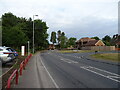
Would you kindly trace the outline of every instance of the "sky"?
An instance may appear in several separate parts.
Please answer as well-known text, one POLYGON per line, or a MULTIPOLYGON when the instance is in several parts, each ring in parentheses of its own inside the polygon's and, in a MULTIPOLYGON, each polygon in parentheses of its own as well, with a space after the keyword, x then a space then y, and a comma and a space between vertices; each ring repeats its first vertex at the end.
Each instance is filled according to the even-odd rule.
MULTIPOLYGON (((79 39, 83 37, 92 37, 97 36, 101 38, 102 38, 106 35, 113 36, 113 35, 118 33, 118 4, 119 0, 0 0, 0 16, 5 13, 10 12, 19 17, 27 17, 25 18, 33 17, 33 15, 37 15, 39 16, 34 18, 37 19, 41 19, 46 22, 48 27, 49 27, 48 32, 48 34, 51 34, 52 31, 58 32, 56 31, 60 30, 66 33, 67 38, 74 37, 78 39, 79 39)), ((49 38, 47 39, 50 39, 50 35, 49 38)))

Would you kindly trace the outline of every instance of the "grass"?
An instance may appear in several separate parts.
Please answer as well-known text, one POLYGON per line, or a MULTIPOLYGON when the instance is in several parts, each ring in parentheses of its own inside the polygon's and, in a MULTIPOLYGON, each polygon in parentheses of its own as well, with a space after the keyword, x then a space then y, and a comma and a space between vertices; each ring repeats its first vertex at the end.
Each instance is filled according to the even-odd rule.
POLYGON ((61 50, 58 52, 63 53, 82 53, 91 52, 95 52, 91 50, 61 50))
POLYGON ((97 54, 91 55, 92 57, 100 59, 108 60, 120 62, 120 53, 107 53, 103 54, 97 54))

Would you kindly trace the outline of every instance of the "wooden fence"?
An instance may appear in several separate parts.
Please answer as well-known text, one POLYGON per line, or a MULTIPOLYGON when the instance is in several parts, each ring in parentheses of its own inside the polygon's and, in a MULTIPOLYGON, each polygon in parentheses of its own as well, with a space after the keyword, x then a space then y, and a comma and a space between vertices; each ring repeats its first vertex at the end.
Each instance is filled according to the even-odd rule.
POLYGON ((115 46, 89 46, 85 47, 82 47, 82 50, 89 50, 102 51, 111 51, 115 50, 115 46))

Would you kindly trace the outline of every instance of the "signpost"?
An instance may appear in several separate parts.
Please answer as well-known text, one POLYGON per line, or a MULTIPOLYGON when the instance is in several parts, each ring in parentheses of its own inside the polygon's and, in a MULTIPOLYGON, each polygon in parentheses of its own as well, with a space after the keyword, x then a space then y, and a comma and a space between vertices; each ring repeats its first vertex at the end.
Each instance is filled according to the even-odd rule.
POLYGON ((25 46, 21 46, 21 56, 24 56, 25 54, 25 46))

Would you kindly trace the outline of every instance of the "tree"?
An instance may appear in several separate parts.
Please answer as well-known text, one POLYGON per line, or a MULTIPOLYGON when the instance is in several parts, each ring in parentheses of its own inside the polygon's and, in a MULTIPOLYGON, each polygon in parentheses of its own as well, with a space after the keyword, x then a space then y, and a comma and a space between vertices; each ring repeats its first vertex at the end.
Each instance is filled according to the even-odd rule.
POLYGON ((45 49, 45 48, 48 43, 47 39, 48 37, 47 30, 48 28, 45 21, 44 23, 43 21, 38 19, 39 20, 35 20, 34 23, 35 27, 34 32, 35 30, 35 44, 36 50, 38 50, 45 49))
MULTIPOLYGON (((2 15, 2 30, 3 28, 2 33, 3 31, 2 35, 3 37, 2 39, 3 43, 2 41, 3 46, 7 46, 16 48, 21 46, 22 45, 26 45, 28 40, 29 42, 30 40, 30 45, 32 49, 33 35, 33 22, 31 18, 27 19, 22 17, 21 18, 16 16, 11 13, 4 13, 6 14, 2 15)), ((48 28, 45 21, 44 23, 43 21, 38 19, 39 20, 35 20, 34 23, 35 27, 34 31, 35 30, 34 34, 35 36, 34 41, 35 39, 35 50, 39 50, 47 48, 48 44, 48 39, 47 41, 48 36, 47 31, 48 28)))
POLYGON ((51 39, 50 40, 53 44, 56 43, 56 32, 52 32, 51 35, 51 39))
POLYGON ((75 46, 75 42, 77 39, 73 37, 69 38, 68 42, 68 46, 73 46, 74 47, 75 46))
POLYGON ((58 30, 57 35, 58 44, 60 44, 60 42, 61 32, 62 31, 58 30))
POLYGON ((90 39, 100 40, 99 37, 95 36, 97 37, 93 37, 90 39))
POLYGON ((111 44, 110 41, 111 43, 111 37, 107 35, 103 38, 102 37, 102 41, 108 46, 112 45, 111 44))
POLYGON ((61 36, 60 40, 61 38, 60 47, 61 48, 66 48, 67 46, 67 42, 68 40, 66 36, 61 36))
POLYGON ((116 34, 114 35, 113 36, 111 40, 111 44, 115 46, 118 41, 119 43, 120 39, 120 35, 116 34))
POLYGON ((18 27, 16 26, 11 28, 5 32, 3 32, 3 45, 7 46, 16 47, 17 48, 21 46, 22 45, 26 45, 28 39, 24 32, 22 32, 22 30, 18 27))
POLYGON ((62 32, 60 38, 60 48, 66 48, 67 47, 67 43, 68 41, 67 37, 66 37, 64 32, 62 32))
POLYGON ((6 14, 2 15, 2 26, 7 27, 12 27, 16 25, 17 25, 18 21, 19 23, 19 18, 18 18, 10 12, 8 13, 4 13, 6 14))
POLYGON ((22 28, 23 24, 22 26, 19 21, 22 20, 11 13, 4 13, 6 14, 2 15, 2 22, 3 20, 2 24, 3 30, 2 29, 3 34, 2 32, 3 39, 2 37, 3 44, 2 42, 3 46, 8 46, 17 48, 21 46, 22 45, 26 45, 28 38, 24 32, 22 30, 23 26, 22 28))

